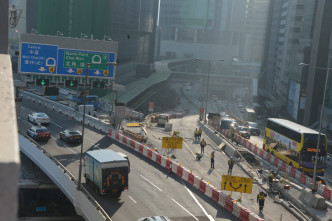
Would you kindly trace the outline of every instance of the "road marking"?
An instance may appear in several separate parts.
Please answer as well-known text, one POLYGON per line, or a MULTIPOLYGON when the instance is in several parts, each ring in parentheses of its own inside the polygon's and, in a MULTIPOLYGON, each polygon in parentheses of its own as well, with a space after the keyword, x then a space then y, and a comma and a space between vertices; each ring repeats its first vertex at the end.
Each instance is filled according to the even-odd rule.
POLYGON ((199 219, 196 217, 186 209, 180 204, 176 201, 177 200, 171 199, 177 204, 190 215, 196 220, 198 221, 199 219))
POLYGON ((100 151, 100 148, 98 146, 101 144, 95 144, 91 143, 89 144, 93 146, 92 147, 98 148, 100 151))
POLYGON ((183 182, 182 183, 182 184, 192 197, 197 204, 202 210, 206 216, 207 217, 208 217, 210 221, 214 221, 213 217, 207 213, 205 209, 203 207, 198 201, 191 191, 185 186, 183 182))
POLYGON ((163 191, 159 188, 154 184, 142 175, 140 175, 140 176, 152 185, 160 191, 163 191))
POLYGON ((52 121, 50 122, 57 126, 61 128, 63 128, 63 127, 57 124, 52 121))
POLYGON ((196 156, 188 146, 185 141, 184 143, 183 141, 183 143, 192 154, 194 157, 196 156))
POLYGON ((129 197, 136 205, 137 203, 130 195, 129 197))
MULTIPOLYGON (((64 144, 62 144, 72 152, 75 154, 78 154, 76 152, 71 149, 71 148, 64 144)), ((57 139, 52 136, 51 137, 52 139, 56 141, 57 139)))

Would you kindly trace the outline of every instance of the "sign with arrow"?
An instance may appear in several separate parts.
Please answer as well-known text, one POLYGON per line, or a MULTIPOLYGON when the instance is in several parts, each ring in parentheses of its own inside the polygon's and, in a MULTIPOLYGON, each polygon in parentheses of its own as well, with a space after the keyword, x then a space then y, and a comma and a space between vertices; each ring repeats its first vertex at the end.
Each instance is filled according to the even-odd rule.
POLYGON ((248 177, 240 177, 236 176, 222 175, 221 189, 223 190, 236 192, 247 193, 252 193, 252 185, 253 179, 248 177))
POLYGON ((49 79, 36 79, 36 85, 40 86, 49 87, 49 79))
POLYGON ((76 80, 65 80, 65 86, 68 88, 76 88, 78 85, 78 81, 76 80))

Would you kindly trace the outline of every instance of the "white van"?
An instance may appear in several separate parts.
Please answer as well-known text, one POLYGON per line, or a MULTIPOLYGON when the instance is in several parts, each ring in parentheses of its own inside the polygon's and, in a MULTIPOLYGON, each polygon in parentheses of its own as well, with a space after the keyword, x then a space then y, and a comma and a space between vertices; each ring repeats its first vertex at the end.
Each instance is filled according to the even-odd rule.
POLYGON ((124 158, 127 159, 128 163, 128 174, 130 171, 130 162, 128 157, 126 157, 128 156, 123 153, 119 152, 116 153, 118 154, 124 158))

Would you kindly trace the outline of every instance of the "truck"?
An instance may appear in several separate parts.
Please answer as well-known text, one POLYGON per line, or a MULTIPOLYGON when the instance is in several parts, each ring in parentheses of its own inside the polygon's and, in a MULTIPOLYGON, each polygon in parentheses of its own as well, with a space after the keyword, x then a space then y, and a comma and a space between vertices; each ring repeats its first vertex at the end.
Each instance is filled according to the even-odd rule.
MULTIPOLYGON (((99 97, 95 95, 87 95, 86 98, 86 105, 93 105, 95 111, 98 110, 99 102, 99 97)), ((84 98, 83 94, 78 95, 80 96, 72 96, 72 100, 78 104, 79 105, 83 105, 84 103, 84 98)))
POLYGON ((103 195, 107 194, 116 195, 120 196, 123 191, 128 189, 128 178, 130 167, 129 160, 122 155, 112 150, 96 150, 92 151, 87 151, 84 158, 84 175, 86 183, 94 189, 97 194, 103 195))

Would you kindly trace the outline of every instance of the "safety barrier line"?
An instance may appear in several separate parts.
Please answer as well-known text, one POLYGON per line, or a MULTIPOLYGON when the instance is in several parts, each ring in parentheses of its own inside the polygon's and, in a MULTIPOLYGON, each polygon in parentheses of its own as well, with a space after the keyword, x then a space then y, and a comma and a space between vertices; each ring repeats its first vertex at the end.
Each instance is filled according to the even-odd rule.
MULTIPOLYGON (((240 135, 236 134, 234 134, 234 140, 237 140, 241 145, 245 147, 257 156, 265 160, 263 156, 266 156, 266 161, 279 169, 284 172, 288 172, 292 178, 294 178, 300 182, 300 183, 309 187, 311 186, 312 178, 302 173, 294 167, 289 165, 288 164, 277 157, 272 155, 264 150, 259 148, 257 150, 257 145, 253 145, 248 139, 245 143, 244 140, 240 139, 240 135)), ((318 193, 326 199, 330 201, 332 201, 332 192, 331 188, 327 187, 326 185, 320 184, 316 181, 316 187, 318 191, 316 192, 318 193)), ((221 133, 225 136, 229 135, 228 134, 228 130, 221 130, 221 133)))

